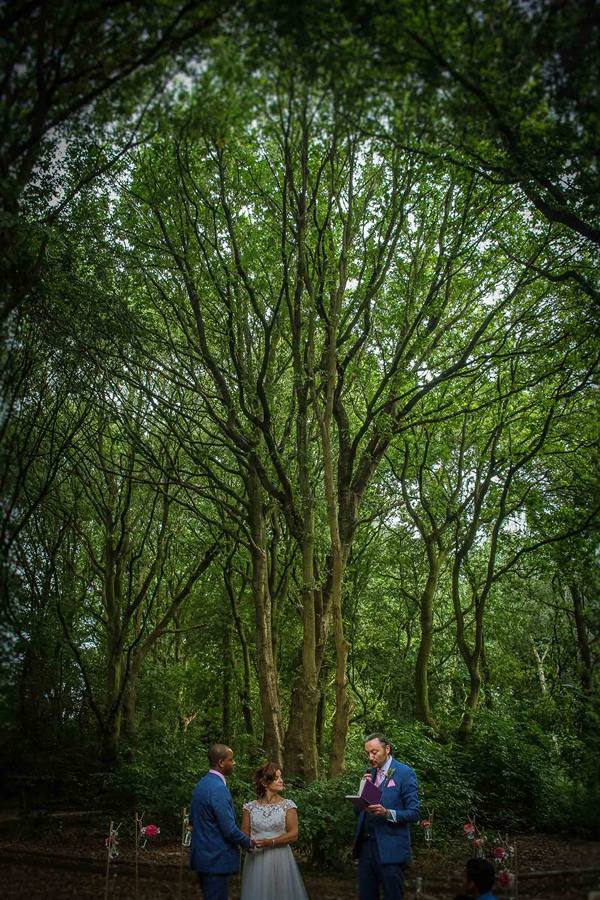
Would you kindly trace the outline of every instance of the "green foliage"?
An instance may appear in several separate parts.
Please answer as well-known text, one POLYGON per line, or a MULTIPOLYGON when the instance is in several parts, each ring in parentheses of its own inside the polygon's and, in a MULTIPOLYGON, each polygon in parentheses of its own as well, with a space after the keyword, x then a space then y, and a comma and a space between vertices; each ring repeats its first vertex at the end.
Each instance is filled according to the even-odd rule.
POLYGON ((162 834, 163 822, 167 834, 177 835, 181 820, 181 809, 189 806, 194 785, 207 769, 206 748, 195 746, 182 736, 166 737, 155 739, 143 745, 133 754, 132 761, 121 765, 115 772, 106 776, 103 783, 104 803, 124 814, 135 809, 146 812, 146 819, 154 817, 159 821, 162 834))
POLYGON ((478 821, 483 827, 513 831, 532 827, 565 828, 583 824, 581 811, 583 797, 579 788, 582 772, 569 767, 559 754, 557 745, 548 733, 522 715, 511 717, 495 713, 483 712, 479 718, 477 730, 467 747, 457 747, 457 759, 465 776, 469 777, 477 798, 473 806, 478 821))
POLYGON ((476 804, 479 798, 478 791, 469 771, 462 768, 460 758, 456 752, 456 745, 450 742, 444 743, 433 740, 424 728, 417 724, 409 727, 389 729, 389 738, 392 742, 395 755, 413 767, 418 775, 420 793, 422 818, 427 818, 433 812, 436 830, 442 834, 448 836, 456 832, 465 821, 465 810, 476 804))
POLYGON ((299 836, 299 851, 316 866, 343 866, 349 862, 351 853, 353 835, 356 822, 354 811, 350 802, 344 799, 346 794, 354 794, 358 786, 358 778, 348 776, 341 778, 331 779, 314 782, 300 789, 291 790, 287 793, 297 804, 300 827, 299 836))
POLYGON ((418 3, 302 4, 303 15, 267 0, 248 3, 245 27, 216 0, 209 15, 170 0, 152 12, 121 9, 108 21, 98 0, 87 0, 83 18, 71 3, 16 9, 5 94, 10 178, 1 188, 9 248, 1 395, 0 626, 2 635, 0 709, 10 762, 44 775, 63 755, 76 760, 71 778, 117 809, 145 808, 176 832, 179 812, 206 766, 205 749, 214 739, 229 739, 239 759, 232 789, 238 806, 252 795, 251 768, 263 758, 263 719, 275 706, 285 735, 300 671, 314 651, 311 709, 319 709, 317 743, 323 772, 334 743, 336 655, 347 647, 352 723, 347 742, 347 777, 290 787, 301 817, 300 849, 312 861, 347 860, 354 820, 343 794, 353 792, 364 766, 363 729, 387 731, 397 756, 417 769, 425 814, 434 813, 436 834, 451 838, 474 811, 482 828, 590 827, 598 801, 598 558, 597 345, 592 176, 596 165, 585 99, 597 82, 584 15, 568 4, 471 3, 418 3), (155 90, 211 26, 225 29, 165 94, 155 90), (332 629, 330 592, 338 539, 343 541, 342 617, 332 629), (37 116, 39 94, 54 68, 57 82, 37 116), (98 738, 112 774, 96 776, 98 738), (264 651, 273 698, 265 703, 264 651), (453 738, 462 719, 464 743, 453 738))

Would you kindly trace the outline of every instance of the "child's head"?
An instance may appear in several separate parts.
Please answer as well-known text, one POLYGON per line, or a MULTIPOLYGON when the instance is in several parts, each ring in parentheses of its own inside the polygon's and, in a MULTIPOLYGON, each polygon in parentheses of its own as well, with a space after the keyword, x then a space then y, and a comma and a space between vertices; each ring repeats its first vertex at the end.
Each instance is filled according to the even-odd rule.
POLYGON ((494 867, 491 862, 483 858, 470 858, 466 864, 466 870, 467 886, 468 890, 472 892, 476 891, 475 896, 490 890, 492 888, 495 876, 495 872, 494 867))

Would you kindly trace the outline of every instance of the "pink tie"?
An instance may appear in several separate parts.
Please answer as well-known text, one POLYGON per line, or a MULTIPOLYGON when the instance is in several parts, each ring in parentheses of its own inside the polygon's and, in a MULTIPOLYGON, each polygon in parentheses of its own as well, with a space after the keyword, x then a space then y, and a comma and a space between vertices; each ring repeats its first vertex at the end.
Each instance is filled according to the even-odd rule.
POLYGON ((375 786, 378 787, 380 786, 384 778, 384 774, 382 770, 378 769, 377 775, 376 777, 375 786))

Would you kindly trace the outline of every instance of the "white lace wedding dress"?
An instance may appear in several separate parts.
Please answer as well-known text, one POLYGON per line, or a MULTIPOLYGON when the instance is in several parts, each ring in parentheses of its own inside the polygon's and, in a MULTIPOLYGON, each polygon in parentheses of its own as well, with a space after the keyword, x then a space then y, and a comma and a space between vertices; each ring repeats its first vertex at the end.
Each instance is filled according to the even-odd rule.
MULTIPOLYGON (((246 854, 244 864, 242 878, 241 900, 308 900, 308 896, 290 846, 287 844, 246 854)), ((257 840, 277 837, 285 832, 285 821, 287 810, 297 807, 292 801, 286 799, 279 803, 267 804, 254 801, 244 804, 244 809, 248 811, 250 818, 251 836, 257 840)))

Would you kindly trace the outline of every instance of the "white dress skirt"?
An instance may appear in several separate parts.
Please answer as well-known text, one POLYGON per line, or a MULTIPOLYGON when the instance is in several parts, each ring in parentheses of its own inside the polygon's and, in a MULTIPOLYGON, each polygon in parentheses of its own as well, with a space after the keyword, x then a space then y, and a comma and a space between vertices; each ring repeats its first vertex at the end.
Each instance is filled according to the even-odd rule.
MULTIPOLYGON (((242 876, 241 900, 309 900, 300 873, 289 844, 246 853, 242 876)), ((266 804, 254 801, 244 804, 244 809, 248 811, 250 818, 251 837, 257 840, 275 838, 285 833, 285 822, 286 814, 289 809, 296 808, 296 804, 289 799, 275 804, 266 804)))

